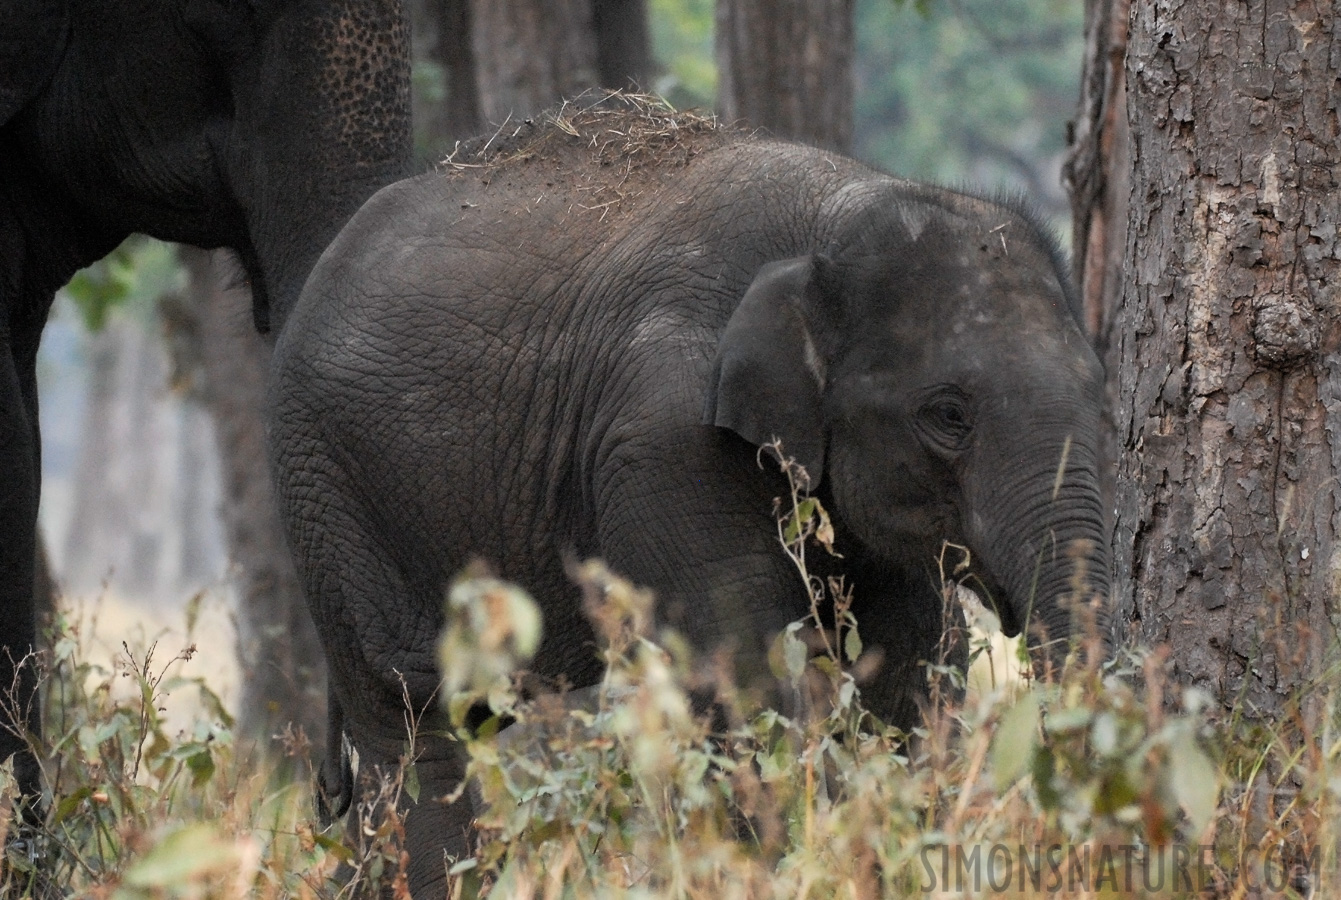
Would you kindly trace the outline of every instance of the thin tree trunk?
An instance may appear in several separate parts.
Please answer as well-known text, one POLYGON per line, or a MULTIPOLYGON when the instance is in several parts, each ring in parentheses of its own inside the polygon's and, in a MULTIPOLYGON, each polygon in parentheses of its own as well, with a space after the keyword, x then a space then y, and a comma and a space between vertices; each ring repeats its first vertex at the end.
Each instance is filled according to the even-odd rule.
POLYGON ((1087 0, 1085 20, 1086 47, 1081 84, 1080 106, 1062 176, 1072 201, 1073 247, 1085 310, 1085 327, 1102 359, 1113 345, 1111 333, 1121 289, 1122 260, 1126 244, 1126 229, 1130 188, 1130 166, 1125 69, 1128 23, 1131 0, 1087 0))
POLYGON ((110 578, 119 596, 137 603, 166 602, 180 589, 164 523, 172 521, 174 483, 165 475, 178 424, 156 399, 166 390, 167 359, 143 324, 126 315, 112 315, 99 331, 89 336, 89 388, 72 492, 74 505, 64 541, 64 577, 69 588, 79 591, 96 591, 110 578))
POLYGON ((248 291, 222 289, 207 252, 185 246, 178 250, 190 277, 185 299, 163 311, 179 351, 177 356, 196 380, 191 390, 214 418, 222 471, 221 519, 239 598, 238 633, 240 666, 243 674, 239 718, 242 732, 263 743, 283 731, 288 722, 301 727, 317 747, 324 741, 326 684, 323 652, 309 617, 273 497, 265 444, 264 408, 269 346, 252 326, 248 291))
POLYGON ((34 586, 35 614, 40 640, 42 631, 50 626, 58 604, 59 587, 53 575, 44 537, 39 531, 37 539, 34 586))
POLYGON ((477 76, 483 117, 489 123, 500 124, 509 119, 521 120, 600 84, 592 0, 471 0, 472 44, 477 65, 477 76))
POLYGON ((416 63, 429 62, 440 68, 442 97, 429 88, 417 71, 414 81, 414 116, 417 148, 425 161, 434 162, 448 155, 455 141, 472 136, 482 128, 474 52, 471 41, 471 17, 469 0, 414 0, 411 4, 413 51, 416 63))
POLYGON ((726 120, 741 120, 769 130, 774 135, 837 150, 846 150, 851 146, 853 109, 854 0, 718 0, 716 10, 716 40, 719 77, 719 111, 726 120))
POLYGON ((1212 0, 1134 0, 1125 70, 1132 186, 1121 268, 1112 272, 1109 253, 1090 260, 1094 246, 1113 242, 1114 228, 1100 241, 1092 218, 1084 247, 1087 291, 1095 292, 1120 277, 1120 301, 1112 330, 1120 449, 1115 558, 1117 611, 1141 640, 1169 644, 1174 671, 1186 682, 1201 685, 1227 707, 1241 698, 1260 714, 1272 714, 1315 673, 1325 647, 1335 641, 1336 600, 1341 571, 1341 339, 1338 316, 1341 145, 1334 88, 1341 75, 1341 42, 1335 6, 1327 0, 1256 0, 1228 5, 1212 0))
MULTIPOLYGON (((1080 109, 1070 137, 1070 145, 1063 167, 1063 181, 1072 202, 1072 242, 1075 273, 1083 301, 1083 325, 1107 371, 1107 404, 1100 449, 1103 497, 1109 532, 1113 528, 1118 444, 1114 412, 1117 408, 1118 366, 1113 330, 1123 285, 1122 279, 1130 196, 1130 135, 1128 126, 1125 67, 1131 0, 1087 0, 1085 12, 1085 51, 1081 83, 1080 109)), ((1111 620, 1116 642, 1128 639, 1129 620, 1117 615, 1111 620)))
POLYGON ((599 82, 603 87, 627 90, 648 88, 653 69, 646 0, 593 0, 593 20, 597 49, 597 65, 599 82))

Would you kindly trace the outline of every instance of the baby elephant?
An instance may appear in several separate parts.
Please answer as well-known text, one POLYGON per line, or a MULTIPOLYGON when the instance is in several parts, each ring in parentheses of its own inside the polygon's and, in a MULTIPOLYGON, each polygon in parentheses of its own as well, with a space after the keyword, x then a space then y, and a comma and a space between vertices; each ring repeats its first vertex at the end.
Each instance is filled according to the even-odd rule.
MULTIPOLYGON (((760 672, 771 637, 807 612, 806 590, 778 544, 772 500, 787 490, 776 466, 759 465, 759 447, 778 437, 832 515, 864 645, 882 648, 884 666, 862 695, 876 714, 909 725, 924 681, 916 662, 932 657, 944 625, 933 573, 943 540, 963 544, 1006 629, 1065 640, 1073 631, 1069 598, 1080 583, 1102 598, 1110 577, 1098 468, 1102 369, 1075 322, 1068 278, 1048 235, 1019 205, 899 180, 833 153, 758 137, 687 115, 629 104, 560 111, 374 196, 325 252, 279 340, 274 357, 272 450, 289 532, 328 658, 333 698, 364 767, 393 764, 405 744, 405 695, 435 731, 436 648, 447 581, 477 556, 529 590, 543 606, 545 634, 533 670, 581 688, 599 680, 600 664, 564 560, 593 557, 658 595, 661 614, 703 651, 730 644, 743 673, 760 672)), ((458 783, 464 766, 448 741, 420 732, 421 802, 406 812, 412 889, 425 896, 444 879, 444 856, 465 850, 471 814, 467 802, 439 803, 458 783)), ((328 791, 345 801, 349 784, 334 765, 325 772, 328 791)))

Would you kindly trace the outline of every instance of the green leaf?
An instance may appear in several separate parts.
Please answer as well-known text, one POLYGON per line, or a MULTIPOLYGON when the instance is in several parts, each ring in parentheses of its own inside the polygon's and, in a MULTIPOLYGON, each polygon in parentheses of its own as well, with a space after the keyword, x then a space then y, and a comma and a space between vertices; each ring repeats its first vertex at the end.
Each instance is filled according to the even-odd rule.
POLYGON ((92 795, 94 788, 88 785, 83 785, 61 800, 57 806, 53 818, 53 825, 62 823, 74 812, 78 809, 80 805, 92 795))
POLYGON ((65 289, 89 331, 98 331, 104 326, 111 310, 118 307, 149 311, 158 299, 171 291, 180 290, 185 281, 185 274, 178 261, 174 245, 133 234, 105 258, 76 273, 65 289))
POLYGON ((840 686, 838 694, 838 702, 839 708, 845 710, 850 709, 856 693, 856 685, 854 680, 850 676, 846 676, 840 686))
POLYGON ((221 835, 211 824, 199 823, 188 826, 169 834, 126 871, 124 883, 132 887, 153 888, 170 888, 183 886, 208 874, 225 870, 237 864, 239 855, 236 846, 221 835))
POLYGON ((468 857, 453 864, 448 871, 448 875, 452 876, 456 876, 476 868, 479 861, 473 857, 468 857))
POLYGON ((352 863, 354 859, 354 852, 341 841, 329 835, 316 832, 313 836, 316 845, 345 863, 352 863))
POLYGON ((97 263, 76 273, 66 288, 81 314, 85 327, 90 331, 100 331, 104 325, 109 312, 130 294, 130 286, 126 281, 118 279, 105 263, 97 263))
POLYGON ((1045 745, 1040 747, 1034 755, 1031 768, 1035 789, 1041 806, 1046 810, 1055 810, 1060 806, 1061 798, 1055 783, 1056 761, 1052 751, 1045 745))
POLYGON ((1096 754, 1102 756, 1108 756, 1113 754, 1118 745, 1119 728, 1116 716, 1111 711, 1106 711, 1099 714, 1094 720, 1091 732, 1091 745, 1096 754))
POLYGON ((209 749, 203 749, 186 759, 186 765, 192 774, 192 783, 194 787, 200 787, 208 782, 212 777, 216 769, 214 758, 209 749))
POLYGON ((404 788, 411 801, 417 804, 419 800, 421 786, 417 768, 413 763, 405 767, 404 780, 404 788))
POLYGON ((1076 707, 1048 713, 1046 728, 1049 733, 1060 733, 1082 729, 1088 726, 1093 716, 1093 712, 1089 709, 1082 707, 1076 707))
POLYGON ((1170 744, 1170 762, 1174 795, 1190 820, 1192 837, 1199 835, 1213 816, 1219 800, 1219 779, 1217 769, 1198 744, 1190 731, 1183 731, 1170 744))
POLYGON ((809 656, 809 651, 805 643, 795 635, 803 625, 799 622, 794 622, 789 625, 783 635, 783 648, 786 673, 792 683, 797 684, 803 675, 807 660, 809 656))
POLYGON ((1031 692, 1022 696, 1003 716, 995 732, 990 753, 997 791, 1004 791, 1027 770, 1038 742, 1039 709, 1037 697, 1031 692))
POLYGON ((859 658, 862 652, 863 647, 862 642, 855 627, 849 627, 844 638, 844 653, 849 663, 855 663, 859 658))
POLYGON ((814 515, 818 502, 813 498, 806 498, 798 503, 784 532, 784 541, 789 544, 796 542, 800 537, 809 521, 814 515))

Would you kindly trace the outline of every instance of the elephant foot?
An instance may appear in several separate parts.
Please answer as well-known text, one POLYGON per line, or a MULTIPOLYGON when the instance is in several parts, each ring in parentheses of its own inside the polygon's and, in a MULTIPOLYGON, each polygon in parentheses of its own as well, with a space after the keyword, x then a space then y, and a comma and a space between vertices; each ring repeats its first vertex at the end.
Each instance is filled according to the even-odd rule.
POLYGON ((46 843, 41 826, 32 824, 25 810, 0 849, 0 900, 63 900, 71 895, 59 886, 49 877, 50 863, 46 849, 46 843), (21 861, 23 868, 19 869, 14 864, 21 861))

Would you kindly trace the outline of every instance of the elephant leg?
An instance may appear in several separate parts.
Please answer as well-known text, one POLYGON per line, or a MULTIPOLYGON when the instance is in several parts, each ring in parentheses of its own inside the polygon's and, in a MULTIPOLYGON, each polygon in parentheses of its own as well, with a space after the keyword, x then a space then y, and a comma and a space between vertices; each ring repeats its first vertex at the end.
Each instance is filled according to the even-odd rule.
POLYGON ((443 798, 464 779, 465 769, 463 755, 457 747, 442 739, 435 739, 422 746, 415 766, 422 787, 419 802, 405 806, 406 849, 409 855, 408 879, 414 897, 446 896, 447 871, 453 863, 469 855, 474 850, 473 809, 467 791, 458 802, 449 803, 443 798))
MULTIPOLYGON (((400 816, 404 835, 403 858, 391 847, 392 856, 384 866, 381 884, 370 885, 372 895, 388 899, 394 896, 394 877, 402 865, 413 898, 447 896, 447 872, 453 864, 473 851, 473 808, 467 799, 448 804, 443 798, 464 778, 464 756, 446 740, 422 734, 417 738, 414 771, 421 788, 417 801, 407 796, 403 780, 394 811, 400 816)), ((357 798, 346 815, 346 830, 365 860, 373 850, 368 844, 367 824, 375 831, 388 815, 401 758, 395 747, 385 743, 375 747, 370 744, 360 746, 357 798)), ((344 878, 353 877, 354 869, 344 869, 344 878)))
POLYGON ((279 423, 273 434, 280 501, 286 511, 290 544, 298 559, 311 612, 327 656, 331 717, 321 779, 328 808, 337 815, 341 804, 348 805, 349 839, 363 840, 363 815, 381 816, 389 799, 382 792, 382 781, 393 776, 407 745, 414 745, 418 801, 402 793, 397 807, 404 817, 411 895, 429 897, 445 877, 444 853, 458 858, 468 850, 467 833, 473 813, 467 797, 450 806, 441 800, 460 785, 465 769, 458 747, 444 736, 449 730, 440 713, 436 645, 442 621, 441 582, 427 574, 408 577, 401 561, 431 559, 432 547, 413 538, 407 522, 404 530, 390 535, 365 498, 379 495, 344 472, 327 448, 283 432, 284 425, 298 420, 281 412, 271 418, 279 423), (357 787, 352 779, 339 735, 347 734, 359 757, 357 787), (409 727, 420 722, 412 741, 409 727))
POLYGON ((611 477, 599 489, 599 552, 615 572, 657 592, 657 618, 682 632, 701 653, 724 646, 732 651, 741 683, 771 687, 774 682, 767 663, 767 648, 773 636, 806 613, 804 586, 778 545, 769 492, 780 493, 757 465, 751 448, 726 457, 695 428, 686 433, 640 436, 623 443, 609 454, 611 477), (666 448, 674 448, 674 456, 666 458, 666 448))
MULTIPOLYGON (((845 567, 846 578, 854 593, 853 610, 864 651, 880 654, 880 666, 860 688, 864 707, 886 722, 907 730, 921 724, 922 710, 930 696, 927 663, 967 668, 967 637, 959 604, 953 600, 946 605, 929 569, 901 570, 852 558, 845 567)), ((950 690, 948 679, 942 682, 942 690, 950 690)))
POLYGON ((37 699, 37 670, 32 655, 36 650, 35 603, 36 528, 40 483, 38 437, 36 418, 35 373, 29 359, 16 360, 7 340, 0 343, 0 635, 4 635, 0 651, 0 762, 12 756, 20 795, 29 801, 29 818, 34 819, 41 788, 39 763, 28 741, 40 734, 40 711, 37 699))

